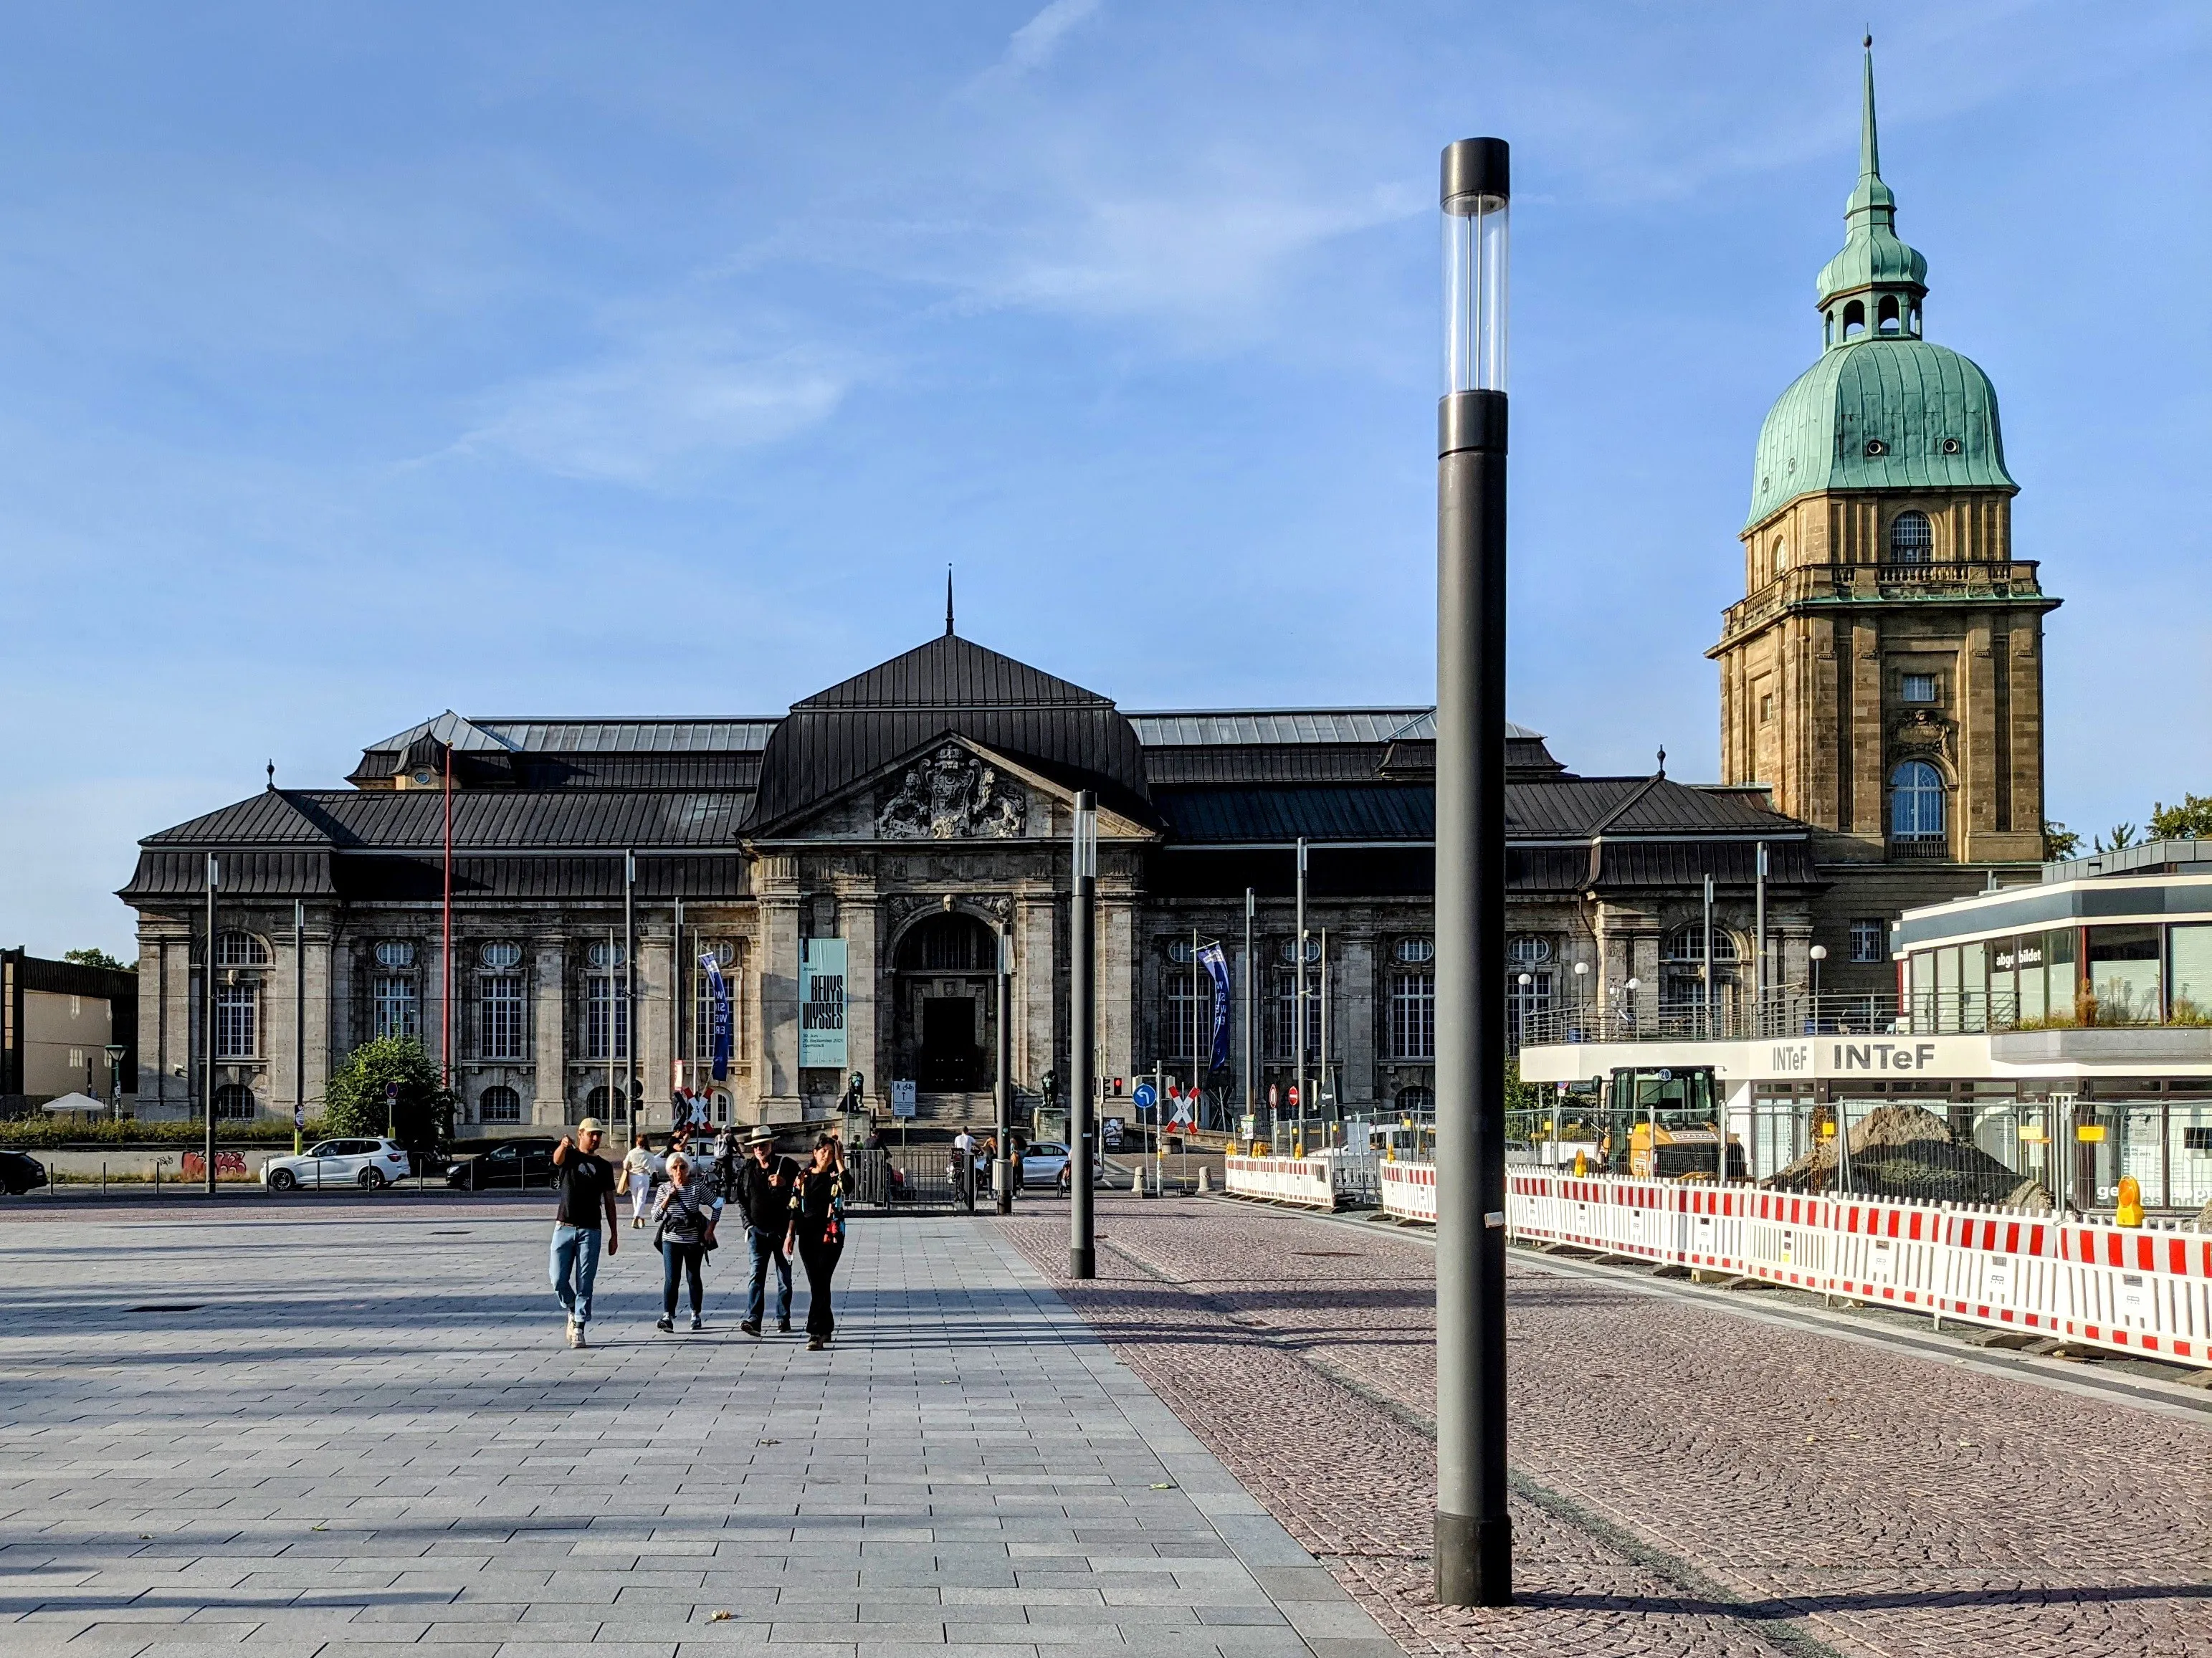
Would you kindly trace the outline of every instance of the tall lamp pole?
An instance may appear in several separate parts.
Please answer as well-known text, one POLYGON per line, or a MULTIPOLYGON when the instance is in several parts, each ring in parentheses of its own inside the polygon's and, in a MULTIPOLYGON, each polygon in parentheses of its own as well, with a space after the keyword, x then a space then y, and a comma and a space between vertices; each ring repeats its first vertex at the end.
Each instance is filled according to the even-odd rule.
POLYGON ((997 1155, 993 1170, 995 1212, 1005 1217, 1013 1212, 1012 1041, 1012 962, 1011 923, 1001 926, 997 937, 997 970, 995 987, 995 1052, 994 1120, 997 1155))
POLYGON ((1093 919, 1097 866, 1096 796, 1085 790, 1076 796, 1073 841, 1073 892, 1071 910, 1069 1115, 1071 1219, 1069 1269, 1071 1278, 1085 1279, 1096 1278, 1093 1218, 1092 1161, 1095 1017, 1093 919))
POLYGON ((216 1193, 216 1113, 217 1034, 217 893, 220 878, 219 859, 212 853, 206 859, 205 923, 206 940, 203 1026, 205 1066, 204 1080, 204 1168, 205 1191, 211 1196, 216 1193))
POLYGON ((1506 299, 1510 147, 1497 138, 1455 142, 1443 152, 1441 194, 1446 255, 1446 382, 1439 411, 1437 734, 1436 769, 1437 1460, 1434 1593, 1447 1606, 1501 1606, 1512 1600, 1510 1527, 1507 1512, 1504 1077, 1505 1066, 1504 757, 1506 625, 1506 299))

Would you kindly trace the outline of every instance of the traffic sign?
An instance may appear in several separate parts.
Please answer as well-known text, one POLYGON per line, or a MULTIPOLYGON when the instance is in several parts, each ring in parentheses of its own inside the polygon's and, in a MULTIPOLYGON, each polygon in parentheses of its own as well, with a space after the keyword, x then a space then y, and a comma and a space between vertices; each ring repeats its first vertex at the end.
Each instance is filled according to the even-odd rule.
POLYGON ((1271 1110, 1280 1103, 1278 1085, 1269 1084, 1267 1097, 1271 1110))
POLYGON ((1133 1104, 1140 1110, 1151 1109, 1156 1103, 1157 1096, 1152 1083, 1141 1081, 1135 1084, 1132 1095, 1133 1104))
POLYGON ((1289 1104, 1294 1108, 1299 1104, 1299 1089, 1295 1084, 1289 1088, 1287 1096, 1289 1104))
POLYGON ((890 1097, 893 1117, 910 1120, 916 1115, 916 1084, 912 1080, 895 1080, 891 1084, 890 1097))

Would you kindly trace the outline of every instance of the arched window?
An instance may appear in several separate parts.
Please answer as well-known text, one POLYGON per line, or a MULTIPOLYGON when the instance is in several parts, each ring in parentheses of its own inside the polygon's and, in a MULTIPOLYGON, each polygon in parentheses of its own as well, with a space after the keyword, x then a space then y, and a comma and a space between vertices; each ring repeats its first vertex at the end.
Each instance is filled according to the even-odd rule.
POLYGON ((900 941, 896 964, 902 970, 960 973, 995 971, 997 962, 996 939, 990 928, 973 915, 956 912, 936 914, 917 923, 900 941))
POLYGON ((483 945, 480 953, 480 963, 484 968, 496 971, 506 971, 516 968, 522 960, 522 950, 520 944, 512 942, 491 942, 483 945))
POLYGON ((1425 937, 1401 938, 1394 947, 1394 958, 1399 963, 1410 965, 1425 964, 1433 962, 1435 955, 1433 939, 1425 937))
POLYGON ((1911 760, 1899 763, 1892 773, 1892 838, 1898 841, 1940 841, 1945 835, 1946 799, 1942 777, 1936 766, 1927 761, 1911 760))
POLYGON ((1899 564, 1926 564, 1932 561, 1933 536, 1929 520, 1925 513, 1917 510, 1907 510, 1898 514, 1890 525, 1889 545, 1890 562, 1899 564))
POLYGON ((1884 334, 1894 334, 1899 331, 1901 324, 1899 301, 1894 295, 1887 295, 1881 301, 1878 315, 1879 331, 1884 334))
POLYGON ((611 1123, 619 1120, 625 1097, 620 1090, 611 1090, 603 1084, 589 1092, 580 1108, 572 1101, 568 1107, 568 1121, 572 1123, 586 1116, 598 1117, 603 1123, 611 1123))
POLYGON ((221 1086, 216 1090, 213 1102, 216 1117, 220 1121, 250 1121, 257 1115, 257 1104, 252 1090, 243 1084, 232 1084, 221 1086))
POLYGON ((626 953, 623 946, 611 940, 592 943, 586 950, 586 963, 588 967, 603 971, 623 967, 626 961, 626 953))
POLYGON ((1847 339, 1864 331, 1866 325, 1866 317, 1863 305, 1855 299, 1846 306, 1844 314, 1844 337, 1847 339))
MULTIPOLYGON (((1322 945, 1318 938, 1309 936, 1305 941, 1304 957, 1308 963, 1319 963, 1322 956, 1322 945)), ((1295 942, 1286 939, 1279 945, 1279 960, 1287 964, 1295 964, 1298 957, 1295 942)))
POLYGON ((255 935, 242 931, 230 931, 217 934, 216 960, 217 967, 257 967, 268 965, 270 960, 269 948, 264 940, 255 935))
POLYGON ((386 940, 376 944, 374 949, 374 962, 379 968, 392 970, 410 969, 416 965, 416 946, 410 942, 401 940, 386 940))
POLYGON ((1786 538, 1778 537, 1772 544, 1771 567, 1772 578, 1778 579, 1784 574, 1789 567, 1789 553, 1786 538))
POLYGON ((1508 949, 1508 961, 1516 967, 1533 966, 1547 963, 1553 958, 1553 946, 1549 938, 1538 935, 1521 935, 1510 940, 1508 949))
MULTIPOLYGON (((1702 963, 1705 959, 1705 928, 1702 919, 1682 924, 1667 936, 1662 958, 1669 962, 1702 963)), ((1738 945, 1734 934, 1717 921, 1711 932, 1711 958, 1716 963, 1732 963, 1739 959, 1738 945)))
POLYGON ((502 1084, 486 1088, 479 1097, 478 1120, 483 1124, 520 1123, 523 1121, 520 1094, 513 1088, 502 1084))
POLYGON ((1401 1115, 1418 1118, 1433 1116, 1435 1110, 1435 1095, 1431 1089, 1416 1086, 1400 1090, 1395 1097, 1394 1104, 1401 1115))

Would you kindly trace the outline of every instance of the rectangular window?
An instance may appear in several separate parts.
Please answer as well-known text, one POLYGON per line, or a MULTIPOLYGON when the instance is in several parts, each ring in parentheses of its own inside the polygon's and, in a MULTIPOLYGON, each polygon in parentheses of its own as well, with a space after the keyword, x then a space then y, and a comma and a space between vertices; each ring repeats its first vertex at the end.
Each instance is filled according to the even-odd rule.
POLYGON ((219 1059, 240 1059, 255 1057, 258 1052, 258 982, 217 986, 216 1005, 216 1057, 219 1059))
POLYGON ((1908 703, 1932 704, 1937 701, 1937 682, 1936 675, 1907 673, 1902 676, 1902 701, 1908 703))
POLYGON ((1206 978, 1202 995, 1197 975, 1188 969, 1171 969, 1166 975, 1165 1027, 1163 1033, 1164 1054, 1167 1058, 1187 1060, 1194 1056, 1202 1036, 1211 1058, 1212 1011, 1211 977, 1206 978))
POLYGON ((1850 926, 1850 960, 1856 963, 1878 963, 1885 959, 1888 928, 1885 921, 1878 918, 1863 918, 1851 920, 1850 926))
POLYGON ((1522 973, 1510 974, 1508 984, 1509 1010, 1509 1045, 1517 1048, 1523 1042, 1540 1039, 1542 1031, 1530 1029, 1530 1017, 1549 1011, 1553 1002, 1553 975, 1550 969, 1525 970, 1528 983, 1522 983, 1522 973))
POLYGON ((1761 694, 1759 703, 1759 719, 1762 723, 1771 722, 1773 713, 1773 700, 1772 694, 1761 694))
POLYGON ((1400 971, 1393 975, 1390 994, 1391 1050, 1395 1058, 1407 1060, 1432 1061, 1435 1057, 1435 981, 1433 970, 1400 971))
POLYGON ((2088 930, 2089 987, 2095 1002, 2095 1023, 2132 1025, 2160 1023, 2162 1013, 2158 928, 2154 926, 2096 926, 2088 930))
POLYGON ((491 974, 479 977, 479 1057, 496 1060, 520 1060, 525 1057, 525 1001, 522 978, 517 974, 491 974))
POLYGON ((378 975, 372 980, 373 1031, 376 1038, 395 1037, 410 1039, 419 1036, 419 1011, 415 979, 410 975, 378 975))
POLYGON ((2075 928, 2054 929, 2043 934, 2046 966, 2046 1019, 2057 1024, 2071 1024, 2079 1022, 2079 978, 2076 960, 2078 935, 2075 928))
POLYGON ((2212 1020, 2212 925, 2196 924, 2172 926, 2169 931, 2169 991, 2173 1017, 2194 1021, 2212 1020))
POLYGON ((623 999, 624 987, 621 976, 605 974, 588 975, 586 984, 585 1057, 592 1060, 629 1058, 629 1011, 623 999))
MULTIPOLYGON (((1297 1059, 1292 1034, 1296 1024, 1296 995, 1297 972, 1296 967, 1283 967, 1275 972, 1275 998, 1269 1020, 1269 1047, 1275 1058, 1290 1061, 1297 1059)), ((1322 968, 1316 963, 1306 969, 1306 1047, 1308 1059, 1318 1058, 1322 1030, 1321 995, 1322 968)))

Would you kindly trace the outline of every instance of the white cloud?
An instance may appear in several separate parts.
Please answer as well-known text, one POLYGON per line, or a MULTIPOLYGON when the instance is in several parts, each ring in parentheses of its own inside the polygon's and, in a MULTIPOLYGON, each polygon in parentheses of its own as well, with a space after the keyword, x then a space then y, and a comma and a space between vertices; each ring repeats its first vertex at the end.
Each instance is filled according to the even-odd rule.
POLYGON ((783 439, 832 416, 855 380, 854 369, 837 355, 803 347, 749 352, 737 342, 718 334, 664 336, 599 364, 523 383, 499 399, 498 413, 455 446, 465 451, 497 448, 558 475, 639 485, 671 483, 726 454, 783 439))
POLYGON ((1100 0, 1053 0, 1012 34, 999 66, 1001 72, 1015 76, 1032 72, 1048 63, 1065 37, 1079 24, 1097 12, 1100 0))

